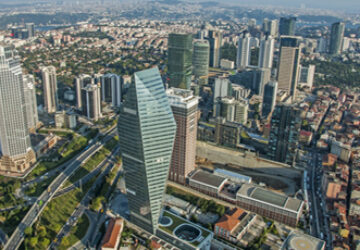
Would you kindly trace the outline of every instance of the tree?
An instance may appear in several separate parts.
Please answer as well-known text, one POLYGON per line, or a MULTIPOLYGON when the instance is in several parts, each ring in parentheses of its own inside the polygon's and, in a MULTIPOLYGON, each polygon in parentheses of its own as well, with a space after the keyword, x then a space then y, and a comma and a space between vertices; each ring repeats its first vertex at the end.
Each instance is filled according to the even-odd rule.
POLYGON ((46 237, 47 233, 46 228, 44 226, 40 226, 38 230, 38 233, 41 238, 42 238, 46 237))
POLYGON ((40 241, 40 245, 44 248, 47 248, 49 246, 50 242, 50 240, 46 238, 44 238, 40 241))
POLYGON ((35 248, 36 244, 37 246, 38 241, 38 237, 31 237, 29 241, 29 243, 30 247, 35 248))
POLYGON ((24 232, 26 236, 31 236, 33 231, 32 227, 28 227, 26 228, 25 228, 24 232))

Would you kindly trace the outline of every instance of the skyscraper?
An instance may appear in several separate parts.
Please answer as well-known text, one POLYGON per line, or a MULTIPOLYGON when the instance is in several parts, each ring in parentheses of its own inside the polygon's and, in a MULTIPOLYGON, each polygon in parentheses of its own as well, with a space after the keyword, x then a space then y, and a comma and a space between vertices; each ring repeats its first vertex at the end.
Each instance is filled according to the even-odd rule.
POLYGON ((111 103, 112 107, 119 107, 121 104, 122 89, 121 88, 121 80, 119 76, 115 74, 106 74, 100 77, 101 87, 102 101, 107 103, 111 103))
POLYGON ((189 89, 191 84, 192 66, 192 59, 193 48, 192 39, 193 39, 191 34, 180 34, 170 33, 168 41, 168 66, 169 86, 179 88, 185 89, 189 89))
POLYGON ((209 41, 210 47, 210 66, 216 68, 218 68, 220 64, 221 54, 222 38, 222 34, 220 31, 216 31, 212 30, 213 31, 209 31, 209 35, 207 39, 209 41))
POLYGON ((262 96, 263 94, 265 84, 269 82, 271 77, 271 70, 268 68, 256 68, 258 69, 254 69, 253 74, 254 74, 253 79, 253 84, 252 89, 256 95, 258 95, 262 96))
POLYGON ((131 84, 120 112, 119 123, 119 135, 124 172, 125 172, 125 180, 130 212, 130 221, 145 230, 153 234, 157 229, 166 182, 168 176, 176 130, 176 125, 163 84, 158 68, 153 68, 135 73, 135 82, 131 84))
POLYGON ((82 95, 81 97, 82 88, 86 87, 88 84, 92 84, 94 82, 91 76, 86 74, 81 74, 81 75, 75 78, 76 99, 77 103, 77 109, 81 110, 82 106, 82 95))
POLYGON ((197 134, 198 104, 198 98, 194 96, 191 90, 186 90, 171 88, 166 91, 176 124, 177 127, 169 174, 169 179, 178 183, 185 184, 186 178, 189 173, 195 169, 196 138, 197 134))
POLYGON ((291 165, 294 163, 296 156, 298 144, 298 140, 301 124, 300 110, 293 106, 286 104, 282 103, 277 105, 272 115, 271 122, 271 127, 268 148, 268 154, 269 158, 275 161, 283 162, 291 165))
POLYGON ((44 100, 45 108, 48 113, 52 113, 56 112, 58 104, 57 84, 56 69, 54 66, 47 66, 49 67, 44 67, 41 69, 43 85, 44 100))
POLYGON ((287 17, 281 17, 280 20, 279 28, 279 32, 280 36, 293 36, 295 35, 296 23, 296 17, 291 17, 285 18, 287 17))
POLYGON ((280 51, 278 67, 278 88, 287 91, 290 96, 291 96, 293 100, 296 96, 297 85, 299 73, 300 53, 301 52, 300 47, 299 39, 297 37, 285 36, 280 37, 280 51))
POLYGON ((28 125, 26 115, 26 109, 22 71, 19 59, 15 51, 8 47, 4 47, 0 46, 0 123, 1 159, 0 170, 12 173, 23 173, 36 161, 35 154, 31 146, 28 125))
POLYGON ((82 109, 83 115, 87 117, 89 119, 96 121, 101 117, 101 104, 100 89, 98 85, 96 84, 89 84, 82 88, 81 94, 82 104, 82 109))
POLYGON ((27 23, 26 22, 25 27, 28 33, 28 38, 34 37, 35 35, 35 27, 34 23, 27 23))
POLYGON ((237 68, 244 68, 250 65, 251 47, 250 48, 251 38, 248 32, 243 32, 245 33, 241 34, 238 40, 237 58, 236 62, 237 66, 237 68))
POLYGON ((197 82, 201 85, 204 85, 208 83, 209 55, 210 51, 209 42, 206 40, 197 40, 194 42, 193 61, 193 73, 197 82))
POLYGON ((311 89, 313 85, 313 81, 315 72, 315 65, 311 65, 305 66, 307 67, 300 65, 299 74, 298 85, 300 85, 302 87, 306 86, 310 89, 311 89))
POLYGON ((220 77, 218 78, 216 78, 215 81, 213 91, 213 101, 215 102, 218 97, 232 96, 232 87, 231 83, 228 78, 224 78, 220 77))
POLYGON ((278 33, 278 20, 274 19, 275 20, 270 20, 266 18, 264 18, 263 23, 262 30, 264 33, 273 37, 276 37, 278 33))
POLYGON ((345 24, 342 22, 335 22, 337 23, 333 23, 331 27, 331 33, 330 42, 329 53, 334 55, 336 54, 340 54, 342 51, 342 46, 344 35, 345 28, 345 24))
POLYGON ((274 50, 274 46, 275 40, 270 36, 266 36, 265 38, 260 41, 260 46, 258 63, 258 67, 263 68, 272 68, 273 58, 274 50))
POLYGON ((23 75, 23 84, 25 101, 26 111, 26 119, 28 124, 28 128, 30 132, 35 132, 38 122, 39 122, 38 117, 37 105, 35 89, 34 83, 34 79, 33 75, 23 75))
POLYGON ((268 117, 268 116, 274 109, 276 103, 277 91, 278 83, 275 81, 271 81, 266 84, 265 84, 263 97, 262 114, 263 117, 268 117))
POLYGON ((214 117, 222 117, 226 119, 226 121, 235 122, 243 124, 247 124, 248 114, 248 100, 243 98, 239 98, 238 100, 234 100, 236 99, 232 97, 220 97, 216 99, 214 106, 214 117))

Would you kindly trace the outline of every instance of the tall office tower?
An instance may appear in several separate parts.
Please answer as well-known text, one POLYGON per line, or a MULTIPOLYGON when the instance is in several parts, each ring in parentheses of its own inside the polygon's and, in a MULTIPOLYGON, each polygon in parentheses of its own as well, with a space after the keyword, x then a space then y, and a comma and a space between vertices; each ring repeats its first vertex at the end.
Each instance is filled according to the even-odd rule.
POLYGON ((278 83, 275 81, 271 81, 267 83, 264 88, 263 100, 262 111, 262 116, 264 117, 268 117, 268 115, 272 112, 273 112, 276 102, 277 92, 278 83))
POLYGON ((279 32, 280 36, 293 36, 295 35, 296 23, 296 17, 288 17, 290 18, 281 17, 280 20, 279 28, 279 32))
POLYGON ((226 121, 235 122, 243 124, 247 124, 248 114, 248 108, 249 104, 247 99, 243 99, 235 100, 235 98, 231 97, 219 97, 214 104, 214 117, 222 117, 226 119, 226 121))
POLYGON ((331 27, 331 35, 330 40, 329 53, 335 55, 335 54, 339 54, 341 53, 343 38, 344 38, 345 24, 342 22, 335 22, 337 23, 333 23, 331 27))
POLYGON ((258 69, 254 69, 253 74, 254 74, 253 79, 253 85, 252 89, 256 95, 261 95, 262 97, 265 84, 269 82, 271 77, 271 69, 269 68, 256 68, 258 69))
POLYGON ((296 96, 297 85, 299 72, 300 58, 300 51, 301 53, 299 40, 297 37, 283 36, 280 39, 280 52, 278 66, 278 89, 286 90, 293 100, 296 96))
POLYGON ((193 48, 192 39, 193 39, 191 34, 178 34, 170 33, 168 41, 168 64, 169 86, 179 88, 185 89, 189 89, 191 84, 192 66, 192 59, 193 48))
POLYGON ((126 96, 125 100, 121 108, 118 127, 119 129, 119 135, 128 201, 129 201, 130 221, 141 228, 153 234, 155 233, 157 229, 166 182, 168 176, 176 130, 176 125, 163 84, 158 68, 154 68, 135 73, 135 82, 131 84, 126 96))
POLYGON ((299 132, 301 127, 301 123, 300 110, 293 106, 282 103, 277 105, 276 106, 271 119, 271 126, 268 149, 268 154, 269 158, 275 161, 283 162, 292 165, 296 158, 298 143, 299 132))
POLYGON ((209 41, 210 47, 210 66, 216 68, 218 68, 220 65, 221 54, 222 38, 222 33, 219 31, 209 31, 207 40, 209 41))
POLYGON ((258 67, 263 68, 272 68, 273 61, 274 47, 275 40, 270 36, 266 36, 265 38, 260 41, 260 46, 258 63, 258 67))
POLYGON ((215 103, 215 100, 219 97, 231 96, 232 94, 232 86, 230 81, 226 78, 216 78, 215 81, 213 91, 213 100, 215 103))
POLYGON ((238 42, 237 56, 236 65, 237 63, 237 68, 244 68, 250 65, 251 47, 250 48, 251 39, 250 35, 248 32, 244 32, 244 33, 240 35, 238 42))
POLYGON ((87 116, 87 118, 96 121, 101 117, 101 100, 100 89, 98 85, 94 84, 89 84, 82 88, 81 94, 82 98, 82 111, 84 116, 87 116))
POLYGON ((25 27, 28 33, 28 38, 34 37, 35 35, 35 27, 34 23, 27 23, 26 22, 25 27))
POLYGON ((112 107, 120 107, 121 103, 122 96, 121 81, 120 76, 119 76, 115 74, 110 74, 110 73, 104 75, 100 77, 101 87, 101 91, 102 101, 107 103, 111 103, 112 107))
POLYGON ((178 183, 185 184, 187 175, 195 169, 196 138, 197 134, 198 104, 198 98, 194 96, 191 90, 187 90, 171 88, 166 91, 176 124, 176 134, 172 156, 169 175, 169 179, 178 183))
POLYGON ((1 155, 0 170, 12 173, 24 173, 36 160, 35 154, 31 146, 28 125, 26 115, 26 108, 22 72, 19 58, 16 52, 10 48, 0 46, 0 139, 1 155))
POLYGON ((298 85, 302 87, 306 86, 307 87, 311 89, 313 85, 313 81, 315 72, 315 65, 309 65, 306 67, 300 65, 299 74, 299 78, 298 85))
POLYGON ((276 37, 278 32, 278 20, 274 19, 275 20, 269 20, 268 18, 264 18, 262 27, 262 31, 267 35, 269 35, 273 37, 276 37))
POLYGON ((328 40, 326 38, 320 37, 322 38, 319 38, 317 42, 317 46, 316 51, 319 53, 323 53, 327 52, 328 44, 328 40))
POLYGON ((208 83, 209 61, 210 51, 209 42, 206 40, 198 40, 194 42, 193 61, 193 73, 197 82, 201 85, 205 85, 208 83))
POLYGON ((82 106, 82 98, 81 94, 82 92, 82 88, 86 87, 88 84, 92 84, 93 82, 93 80, 91 76, 86 74, 81 74, 81 75, 75 78, 76 99, 77 103, 77 109, 81 110, 82 106))
POLYGON ((52 113, 56 112, 58 104, 57 84, 56 69, 54 66, 47 66, 49 67, 44 67, 41 69, 43 85, 44 100, 45 108, 48 113, 52 113))
POLYGON ((33 75, 23 75, 23 84, 25 101, 26 111, 26 119, 28 124, 28 128, 30 132, 35 132, 38 122, 39 122, 38 117, 37 105, 35 89, 34 83, 34 79, 33 75))

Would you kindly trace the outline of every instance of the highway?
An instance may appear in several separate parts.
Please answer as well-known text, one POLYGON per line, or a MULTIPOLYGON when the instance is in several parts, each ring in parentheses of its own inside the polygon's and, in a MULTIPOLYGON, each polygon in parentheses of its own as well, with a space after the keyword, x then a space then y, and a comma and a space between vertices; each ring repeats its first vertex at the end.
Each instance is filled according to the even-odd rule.
MULTIPOLYGON (((58 234, 56 238, 56 242, 52 242, 50 246, 49 245, 49 249, 55 249, 60 245, 62 238, 68 234, 73 226, 75 225, 78 219, 82 216, 89 204, 92 198, 94 189, 99 185, 102 183, 103 179, 113 168, 116 161, 115 157, 118 153, 120 148, 118 147, 114 150, 113 150, 112 154, 106 158, 103 162, 99 164, 99 166, 103 166, 107 165, 105 171, 101 172, 100 176, 98 177, 92 186, 83 198, 80 203, 76 208, 73 213, 70 217, 67 222, 62 228, 58 234)), ((100 171, 93 171, 98 173, 100 171)))
POLYGON ((49 186, 38 198, 36 202, 30 209, 23 219, 17 227, 9 239, 4 247, 5 250, 14 250, 18 248, 24 239, 24 230, 28 227, 32 226, 48 203, 53 197, 54 195, 65 182, 73 172, 77 170, 81 165, 85 161, 102 148, 102 146, 114 136, 116 132, 116 127, 111 129, 108 134, 104 137, 100 143, 93 143, 90 147, 85 149, 66 167, 64 171, 59 174, 49 186))

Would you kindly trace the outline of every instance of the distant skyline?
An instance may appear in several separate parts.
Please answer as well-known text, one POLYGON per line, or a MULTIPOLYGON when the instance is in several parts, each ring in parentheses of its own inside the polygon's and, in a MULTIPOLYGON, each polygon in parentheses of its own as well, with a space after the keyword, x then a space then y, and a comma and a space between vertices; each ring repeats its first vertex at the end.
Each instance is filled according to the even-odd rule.
MULTIPOLYGON (((244 5, 262 7, 260 6, 269 7, 299 8, 324 9, 339 11, 356 12, 360 11, 360 4, 359 0, 341 0, 343 1, 335 0, 291 0, 293 1, 285 0, 223 0, 194 0, 200 2, 214 2, 230 4, 239 5, 244 5)), ((45 0, 41 1, 27 0, 0 0, 0 4, 14 4, 25 3, 48 2, 58 2, 58 0, 45 0)), ((132 2, 153 1, 155 0, 102 0, 105 2, 132 2)), ((91 2, 102 1, 100 0, 76 0, 79 2, 84 2, 88 1, 91 2)), ((180 0, 178 1, 195 2, 192 0, 180 0)), ((74 1, 72 0, 61 0, 67 2, 74 1)))

